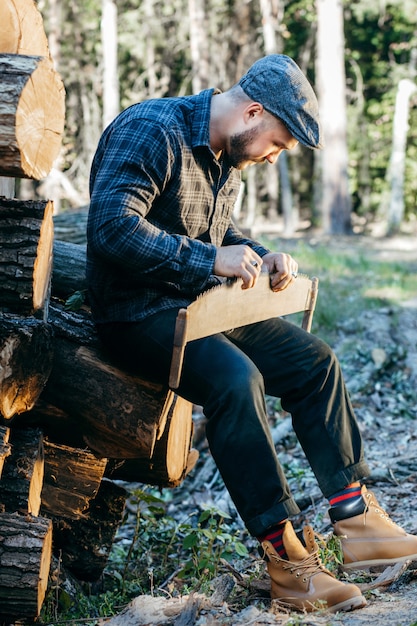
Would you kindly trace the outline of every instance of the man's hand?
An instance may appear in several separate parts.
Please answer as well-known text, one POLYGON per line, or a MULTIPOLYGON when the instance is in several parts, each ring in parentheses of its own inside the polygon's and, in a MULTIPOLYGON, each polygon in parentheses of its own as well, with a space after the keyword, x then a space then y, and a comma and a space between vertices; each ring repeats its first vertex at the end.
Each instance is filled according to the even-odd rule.
POLYGON ((231 246, 219 247, 217 250, 214 267, 214 273, 219 276, 230 277, 240 277, 243 281, 242 289, 247 289, 254 286, 260 273, 263 260, 257 253, 248 246, 244 245, 233 245, 231 246))
POLYGON ((283 253, 272 253, 272 252, 263 256, 262 259, 264 264, 263 271, 268 271, 271 277, 271 287, 273 291, 280 291, 284 289, 297 277, 298 269, 298 264, 289 254, 283 253))

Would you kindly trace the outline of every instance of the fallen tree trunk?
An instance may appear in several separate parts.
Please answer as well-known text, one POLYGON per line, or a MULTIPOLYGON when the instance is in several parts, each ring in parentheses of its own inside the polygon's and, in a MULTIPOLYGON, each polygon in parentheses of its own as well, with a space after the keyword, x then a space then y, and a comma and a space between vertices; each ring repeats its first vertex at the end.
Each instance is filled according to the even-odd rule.
POLYGON ((0 175, 41 180, 48 175, 60 151, 65 119, 65 92, 63 84, 51 61, 45 57, 16 54, 0 54, 0 175))
POLYGON ((52 266, 53 236, 53 223, 52 218, 53 206, 51 201, 22 201, 11 199, 0 198, 0 312, 21 315, 35 315, 39 317, 46 311, 49 297, 52 266))
POLYGON ((52 553, 52 523, 49 519, 5 513, 0 513, 0 617, 9 618, 13 620, 26 618, 33 619, 39 616, 40 610, 46 593, 52 553))
POLYGON ((44 470, 43 437, 41 429, 30 429, 26 430, 12 429, 10 438, 11 454, 6 458, 0 483, 0 501, 5 511, 11 513, 15 512, 37 516, 40 510, 44 470))
POLYGON ((49 377, 52 366, 53 346, 52 327, 40 320, 33 318, 25 318, 14 316, 5 315, 0 317, 0 413, 6 419, 11 419, 14 415, 23 413, 32 409, 39 397, 49 377))

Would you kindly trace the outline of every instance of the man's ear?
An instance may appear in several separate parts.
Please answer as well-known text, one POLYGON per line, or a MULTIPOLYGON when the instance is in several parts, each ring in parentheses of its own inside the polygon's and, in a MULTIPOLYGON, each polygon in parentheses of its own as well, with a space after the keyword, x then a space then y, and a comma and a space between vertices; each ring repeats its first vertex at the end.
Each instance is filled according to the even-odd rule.
POLYGON ((257 122, 258 118, 262 117, 264 110, 263 105, 257 102, 252 102, 246 106, 243 113, 245 123, 251 125, 254 121, 257 122))

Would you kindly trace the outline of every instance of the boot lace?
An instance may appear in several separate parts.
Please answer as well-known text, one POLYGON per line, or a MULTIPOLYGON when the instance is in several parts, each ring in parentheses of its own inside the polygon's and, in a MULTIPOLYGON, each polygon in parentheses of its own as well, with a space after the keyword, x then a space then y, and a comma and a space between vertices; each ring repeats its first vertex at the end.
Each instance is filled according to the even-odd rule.
POLYGON ((318 551, 317 550, 298 563, 294 563, 289 561, 284 563, 284 560, 279 560, 283 570, 289 570, 292 575, 295 574, 296 579, 302 577, 302 580, 305 584, 315 573, 324 572, 334 577, 332 573, 325 568, 323 564, 322 564, 318 555, 318 551))
POLYGON ((380 507, 374 496, 371 492, 367 492, 364 496, 366 505, 364 513, 364 525, 366 525, 366 518, 368 511, 372 508, 374 512, 378 515, 385 521, 389 522, 392 526, 397 527, 399 526, 391 519, 389 515, 385 510, 380 507))

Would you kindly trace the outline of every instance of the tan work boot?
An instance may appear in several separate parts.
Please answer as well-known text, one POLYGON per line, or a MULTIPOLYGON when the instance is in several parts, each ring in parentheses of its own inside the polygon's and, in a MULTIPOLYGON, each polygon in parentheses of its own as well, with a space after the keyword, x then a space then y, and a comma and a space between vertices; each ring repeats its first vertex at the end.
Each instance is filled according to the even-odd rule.
POLYGON ((344 556, 344 569, 368 569, 375 566, 386 565, 404 561, 417 559, 417 536, 409 534, 391 520, 387 513, 380 507, 373 493, 362 486, 362 495, 364 503, 362 506, 363 512, 344 519, 337 520, 337 507, 329 510, 334 529, 334 534, 340 537, 344 556))
POLYGON ((267 560, 267 567, 271 582, 271 598, 279 600, 292 608, 309 612, 321 609, 326 609, 333 613, 339 611, 347 611, 365 606, 366 601, 358 587, 352 584, 346 584, 339 581, 322 565, 318 553, 318 547, 314 539, 312 527, 306 526, 303 532, 306 548, 302 544, 295 533, 291 522, 287 521, 285 525, 283 536, 283 543, 289 560, 280 558, 270 542, 266 541, 261 543, 267 560))

